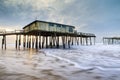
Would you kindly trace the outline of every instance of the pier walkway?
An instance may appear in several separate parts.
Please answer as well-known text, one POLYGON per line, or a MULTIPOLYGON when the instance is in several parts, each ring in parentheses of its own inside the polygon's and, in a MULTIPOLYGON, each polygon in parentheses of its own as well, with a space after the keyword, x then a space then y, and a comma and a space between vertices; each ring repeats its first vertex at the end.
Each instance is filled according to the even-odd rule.
POLYGON ((80 45, 78 44, 83 45, 91 45, 95 44, 95 40, 96 36, 95 35, 90 33, 76 32, 74 34, 72 33, 73 34, 65 33, 54 32, 48 31, 33 31, 29 33, 24 32, 24 30, 15 30, 13 31, 0 31, 0 36, 3 36, 2 41, 2 49, 6 49, 6 40, 7 42, 6 36, 15 35, 16 35, 15 46, 16 44, 15 48, 18 49, 20 48, 21 44, 21 40, 23 41, 23 47, 26 48, 34 48, 38 49, 41 48, 39 49, 44 48, 52 48, 54 47, 59 48, 60 44, 60 42, 59 38, 61 37, 61 41, 64 49, 65 48, 68 46, 66 46, 67 44, 70 49, 70 45, 75 45, 73 44, 80 45), (21 39, 21 35, 22 37, 23 35, 23 39, 21 39))
POLYGON ((42 21, 38 20, 36 20, 32 22, 24 27, 23 28, 22 30, 16 30, 12 31, 0 30, 0 36, 3 36, 2 41, 2 48, 6 49, 6 40, 7 42, 6 36, 12 35, 16 35, 15 46, 16 49, 20 49, 21 44, 22 44, 23 48, 33 48, 37 49, 46 48, 59 48, 62 44, 63 48, 70 48, 70 46, 75 44, 77 45, 81 44, 82 45, 91 45, 95 44, 95 38, 96 38, 95 34, 89 33, 78 32, 76 31, 74 26, 62 24, 58 23, 42 21), (23 36, 22 38, 21 40, 21 36, 23 36), (24 42, 22 43, 20 42, 24 42))

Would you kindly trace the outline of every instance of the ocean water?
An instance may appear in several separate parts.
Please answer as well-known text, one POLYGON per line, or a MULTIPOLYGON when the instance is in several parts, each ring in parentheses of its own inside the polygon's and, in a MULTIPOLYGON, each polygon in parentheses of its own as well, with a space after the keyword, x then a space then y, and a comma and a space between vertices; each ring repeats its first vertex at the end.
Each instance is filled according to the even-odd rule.
POLYGON ((90 80, 88 79, 97 80, 120 80, 120 52, 119 45, 105 45, 99 44, 91 46, 79 46, 75 45, 70 48, 72 49, 61 49, 63 48, 57 49, 42 49, 38 50, 34 49, 23 49, 21 46, 20 50, 16 50, 14 44, 7 44, 7 49, 5 50, 0 49, 0 80, 90 80), (97 79, 92 79, 93 75, 97 75, 97 79), (82 74, 80 70, 84 71, 82 72, 82 74), (88 76, 88 73, 92 73, 90 74, 88 76), (83 75, 84 72, 84 77, 83 75), (76 73, 77 71, 77 75, 76 73))
POLYGON ((76 78, 75 76, 71 76, 74 71, 78 70, 78 68, 76 68, 75 69, 74 64, 69 63, 65 61, 59 59, 55 57, 53 57, 47 54, 43 51, 43 49, 38 50, 34 49, 23 49, 21 46, 20 50, 16 50, 14 44, 7 44, 7 49, 5 50, 0 49, 0 80, 76 80, 76 78), (69 71, 67 70, 70 69, 69 71))

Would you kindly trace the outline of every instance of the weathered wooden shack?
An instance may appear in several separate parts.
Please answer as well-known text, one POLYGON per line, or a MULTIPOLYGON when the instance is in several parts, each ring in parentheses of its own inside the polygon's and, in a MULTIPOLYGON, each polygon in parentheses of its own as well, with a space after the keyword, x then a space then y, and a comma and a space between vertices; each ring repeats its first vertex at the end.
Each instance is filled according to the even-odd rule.
POLYGON ((27 33, 33 31, 42 31, 40 32, 44 31, 49 32, 53 32, 66 33, 74 33, 74 31, 75 27, 70 25, 61 24, 57 23, 49 22, 36 20, 36 21, 33 22, 29 24, 23 28, 25 33, 27 33))

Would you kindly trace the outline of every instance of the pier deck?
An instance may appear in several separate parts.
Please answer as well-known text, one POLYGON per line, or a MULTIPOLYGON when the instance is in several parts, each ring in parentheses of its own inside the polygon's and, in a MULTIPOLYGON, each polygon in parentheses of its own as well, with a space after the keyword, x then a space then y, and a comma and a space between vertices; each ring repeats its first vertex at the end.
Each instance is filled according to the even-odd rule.
POLYGON ((95 44, 95 38, 96 38, 95 34, 88 33, 78 32, 74 30, 75 28, 74 26, 62 24, 50 22, 42 21, 40 21, 37 20, 25 26, 22 30, 8 31, 3 30, 3 32, 1 29, 0 34, 0 36, 3 36, 2 43, 2 49, 5 48, 6 50, 6 36, 12 35, 16 35, 15 45, 16 49, 20 49, 21 44, 21 40, 23 42, 22 45, 23 43, 23 48, 33 48, 37 49, 46 48, 59 48, 60 44, 61 46, 62 44, 63 48, 70 48, 70 46, 75 44, 80 45, 78 44, 85 45, 90 45, 95 44), (21 39, 21 36, 23 36, 23 39, 21 39))

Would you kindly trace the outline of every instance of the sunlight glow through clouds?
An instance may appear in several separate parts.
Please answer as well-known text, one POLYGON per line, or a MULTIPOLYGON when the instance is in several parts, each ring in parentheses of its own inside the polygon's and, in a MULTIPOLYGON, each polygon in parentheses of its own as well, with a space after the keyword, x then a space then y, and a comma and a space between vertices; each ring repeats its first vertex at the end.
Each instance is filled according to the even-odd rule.
POLYGON ((21 30, 19 27, 14 27, 14 29, 12 25, 12 27, 8 26, 10 27, 5 26, 7 27, 3 26, 5 27, 1 26, 0 27, 0 31, 10 31, 21 30))
POLYGON ((63 22, 67 24, 69 21, 70 23, 70 20, 72 20, 71 22, 73 21, 72 18, 69 17, 72 17, 68 15, 67 17, 66 14, 61 14, 62 10, 63 12, 65 8, 66 9, 68 5, 72 4, 72 2, 76 1, 74 0, 58 0, 60 1, 56 0, 34 0, 36 1, 32 0, 18 0, 20 1, 14 0, 6 0, 4 1, 5 5, 10 6, 14 6, 16 11, 16 12, 13 13, 14 16, 17 15, 21 16, 24 19, 28 17, 30 18, 31 17, 32 19, 36 17, 41 18, 41 15, 45 17, 46 18, 48 19, 46 20, 57 22, 63 23, 63 22), (68 19, 69 19, 69 20, 65 20, 68 19))
MULTIPOLYGON (((120 0, 0 0, 0 18, 1 16, 0 22, 0 26, 7 26, 4 28, 6 28, 10 27, 5 25, 10 25, 12 28, 16 26, 20 25, 19 28, 21 28, 33 21, 37 19, 39 20, 53 22, 61 23, 75 26, 78 31, 81 32, 87 32, 94 33, 98 36, 102 36, 107 33, 113 33, 113 35, 119 34, 120 32, 120 23, 119 25, 120 19, 120 0)), ((108 35, 109 36, 112 34, 108 35)))

